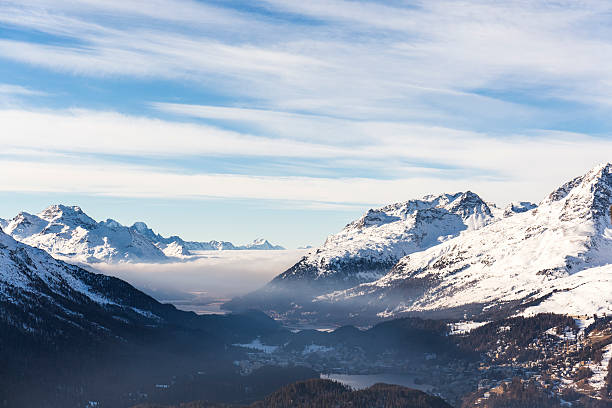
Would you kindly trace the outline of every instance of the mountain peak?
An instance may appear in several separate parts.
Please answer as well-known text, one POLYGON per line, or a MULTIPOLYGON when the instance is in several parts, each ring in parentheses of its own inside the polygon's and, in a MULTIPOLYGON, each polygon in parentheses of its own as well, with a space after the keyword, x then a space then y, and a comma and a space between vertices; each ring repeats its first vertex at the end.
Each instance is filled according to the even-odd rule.
POLYGON ((80 226, 86 229, 90 229, 96 225, 96 221, 83 212, 83 210, 78 206, 68 206, 60 204, 56 204, 48 207, 37 215, 42 219, 49 222, 60 222, 69 225, 76 226, 80 226))
POLYGON ((112 229, 115 229, 123 227, 124 226, 117 221, 113 219, 109 218, 105 221, 100 223, 112 229))
MULTIPOLYGON (((430 212, 437 209, 444 210, 457 215, 466 220, 473 216, 480 218, 491 218, 492 214, 487 204, 476 194, 468 190, 469 191, 449 194, 447 193, 436 195, 426 195, 419 199, 413 199, 388 205, 377 209, 370 209, 360 218, 347 225, 348 228, 352 228, 361 229, 371 227, 378 227, 400 221, 404 220, 412 215, 418 214, 423 211, 430 212)), ((424 217, 429 218, 429 214, 424 217)))
POLYGON ((139 221, 133 224, 131 228, 139 232, 143 232, 149 230, 149 228, 147 224, 143 222, 139 221))
POLYGON ((56 216, 63 214, 81 214, 83 213, 82 209, 78 206, 68 206, 61 204, 54 204, 44 209, 40 214, 50 218, 56 216))
POLYGON ((260 249, 279 250, 284 249, 282 246, 276 245, 271 244, 267 239, 261 238, 257 238, 250 244, 245 245, 238 248, 247 249, 260 249))
POLYGON ((541 203, 548 206, 562 205, 561 220, 578 219, 599 219, 603 217, 609 218, 612 204, 612 164, 606 163, 595 167, 582 176, 577 177, 563 185, 554 191, 541 203))
POLYGON ((449 211, 456 213, 465 218, 476 213, 480 213, 487 216, 492 216, 489 206, 483 201, 479 195, 468 190, 468 191, 456 194, 454 199, 450 202, 449 211))

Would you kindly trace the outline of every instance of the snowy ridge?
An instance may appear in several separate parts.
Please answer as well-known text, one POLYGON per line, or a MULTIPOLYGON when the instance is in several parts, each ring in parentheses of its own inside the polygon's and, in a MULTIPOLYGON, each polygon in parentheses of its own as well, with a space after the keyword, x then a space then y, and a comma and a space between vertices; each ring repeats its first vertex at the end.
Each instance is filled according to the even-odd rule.
POLYGON ((79 206, 52 205, 36 215, 22 212, 10 220, 0 220, 0 228, 17 240, 44 250, 56 257, 74 262, 85 263, 106 262, 110 263, 121 262, 165 262, 190 256, 194 250, 237 250, 248 249, 267 250, 284 249, 281 247, 270 244, 267 240, 259 239, 248 245, 236 246, 229 242, 210 241, 206 242, 185 241, 178 236, 164 237, 151 230, 144 222, 136 222, 129 228, 112 219, 98 222, 85 214, 79 206))
POLYGON ((117 334, 121 328, 132 326, 136 324, 157 325, 161 323, 168 307, 160 304, 148 296, 140 292, 121 280, 88 272, 78 267, 53 258, 44 251, 21 243, 4 233, 0 232, 0 322, 20 330, 52 336, 63 336, 76 331, 96 337, 117 334))
POLYGON ((583 176, 575 178, 550 194, 538 207, 514 214, 477 230, 467 231, 459 236, 424 251, 414 253, 402 258, 388 274, 376 281, 321 296, 317 300, 323 302, 357 302, 376 312, 381 317, 393 317, 403 313, 413 312, 454 310, 459 313, 477 316, 505 305, 531 305, 527 312, 546 311, 580 314, 612 311, 612 293, 600 289, 612 287, 612 228, 610 211, 612 203, 612 164, 599 165, 583 176))
POLYGON ((478 229, 492 222, 494 218, 488 205, 475 194, 469 191, 464 193, 446 194, 435 196, 426 196, 421 199, 408 201, 370 210, 359 219, 352 222, 337 234, 329 236, 323 246, 312 251, 289 270, 275 278, 275 283, 297 280, 351 282, 351 283, 372 281, 384 275, 403 256, 429 248, 456 236, 463 232, 478 229))

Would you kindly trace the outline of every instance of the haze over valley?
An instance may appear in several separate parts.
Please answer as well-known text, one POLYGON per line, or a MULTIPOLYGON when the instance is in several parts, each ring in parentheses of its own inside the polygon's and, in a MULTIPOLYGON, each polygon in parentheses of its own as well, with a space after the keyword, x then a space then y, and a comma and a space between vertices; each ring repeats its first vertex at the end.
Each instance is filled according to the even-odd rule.
POLYGON ((612 408, 612 57, 612 3, 600 0, 308 0, 1 0, 0 5, 0 408, 612 408))

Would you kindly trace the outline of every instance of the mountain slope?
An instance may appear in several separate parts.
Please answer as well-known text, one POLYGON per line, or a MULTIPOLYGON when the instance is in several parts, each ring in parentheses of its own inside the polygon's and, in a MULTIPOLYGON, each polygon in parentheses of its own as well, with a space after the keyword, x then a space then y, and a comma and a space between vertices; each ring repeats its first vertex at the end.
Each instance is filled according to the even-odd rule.
POLYGON ((333 290, 340 289, 375 280, 386 274, 403 256, 437 245, 467 231, 478 229, 494 221, 490 208, 478 195, 469 192, 425 197, 370 210, 360 218, 350 223, 339 233, 329 236, 323 246, 310 252, 291 268, 276 277, 262 289, 244 297, 235 299, 225 305, 230 311, 254 307, 264 310, 283 313, 288 309, 300 308, 304 302, 309 303, 313 297, 333 290))
POLYGON ((158 380, 197 370, 217 368, 220 361, 231 368, 232 354, 229 345, 248 341, 255 337, 283 331, 276 322, 261 313, 251 312, 240 315, 217 315, 199 316, 194 313, 177 310, 174 306, 160 303, 120 279, 92 273, 54 258, 44 251, 18 242, 0 231, 0 371, 0 399, 6 407, 84 407, 96 395, 109 403, 103 406, 124 407, 130 393, 158 380))
POLYGON ((322 296, 317 299, 322 305, 342 304, 347 308, 349 304, 366 314, 376 314, 380 317, 390 317, 405 313, 422 313, 449 317, 484 316, 499 312, 507 314, 530 307, 528 311, 549 311, 581 313, 612 311, 612 297, 609 290, 600 289, 612 287, 612 230, 610 209, 612 204, 612 164, 604 164, 593 169, 583 176, 573 179, 550 194, 538 207, 498 221, 476 231, 470 231, 437 246, 402 258, 387 275, 376 281, 322 296), (588 296, 588 300, 570 300, 577 295, 588 296), (564 310, 554 310, 562 305, 569 306, 564 310))
POLYGON ((95 339, 116 338, 138 326, 159 326, 170 319, 177 312, 173 306, 163 305, 124 282, 116 278, 90 273, 76 266, 67 264, 52 257, 44 251, 18 242, 0 231, 0 322, 29 336, 59 340, 64 339, 71 342, 77 339, 95 339))
POLYGON ((251 329, 262 330, 273 329, 278 325, 262 314, 249 313, 246 318, 235 316, 199 316, 192 312, 181 311, 168 304, 162 304, 118 278, 89 272, 79 267, 54 258, 44 251, 19 242, 0 231, 0 322, 30 336, 91 339, 120 338, 123 332, 145 327, 149 328, 180 327, 214 330, 219 335, 226 331, 225 324, 238 324, 246 337, 251 329))
POLYGON ((420 200, 415 200, 389 205, 376 210, 371 209, 359 219, 349 224, 337 234, 329 236, 323 246, 311 252, 287 271, 275 278, 273 282, 299 280, 344 282, 351 283, 362 281, 369 281, 386 273, 401 257, 436 245, 457 235, 463 231, 477 229, 492 221, 493 217, 487 204, 470 191, 463 193, 427 196, 420 200))
POLYGON ((229 242, 220 242, 216 241, 204 242, 185 241, 178 236, 164 237, 150 229, 145 223, 136 222, 131 227, 127 227, 112 219, 100 222, 95 221, 76 206, 53 205, 36 215, 22 212, 10 220, 0 220, 0 225, 6 233, 19 241, 42 249, 57 257, 74 262, 84 263, 107 262, 165 262, 192 255, 192 251, 204 250, 241 249, 283 249, 264 240, 256 240, 252 245, 236 246, 229 242))

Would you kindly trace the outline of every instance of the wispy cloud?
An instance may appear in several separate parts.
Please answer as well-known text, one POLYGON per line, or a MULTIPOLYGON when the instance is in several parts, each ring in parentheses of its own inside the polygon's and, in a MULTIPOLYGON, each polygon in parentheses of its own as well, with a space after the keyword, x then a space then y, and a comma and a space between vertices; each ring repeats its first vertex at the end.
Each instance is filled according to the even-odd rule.
MULTIPOLYGON (((479 98, 496 99, 480 95, 482 90, 510 91, 525 90, 526 97, 550 97, 597 104, 609 99, 612 84, 612 47, 610 27, 606 20, 611 6, 601 2, 503 2, 478 1, 459 3, 440 0, 416 3, 409 7, 395 7, 373 2, 330 1, 322 2, 267 1, 269 15, 187 1, 160 0, 146 5, 139 1, 128 0, 123 2, 59 2, 37 1, 4 5, 4 23, 74 39, 67 44, 4 39, 0 43, 0 55, 13 60, 80 75, 172 78, 192 81, 210 89, 222 89, 231 96, 256 98, 263 106, 371 117, 401 117, 402 113, 416 110, 442 115, 459 114, 462 103, 473 103, 479 98), (319 23, 310 25, 290 17, 300 15, 316 19, 319 23), (187 31, 184 23, 194 24, 187 31)), ((506 102, 505 109, 512 113, 513 104, 506 102)))
MULTIPOLYGON (((293 1, 267 0, 247 9, 231 3, 161 0, 67 1, 33 0, 25 2, 7 1, 0 4, 0 23, 16 34, 0 39, 0 58, 69 77, 85 77, 120 85, 163 80, 189 89, 191 93, 158 98, 153 91, 138 102, 149 117, 99 109, 1 109, 2 130, 0 167, 18 169, 17 177, 0 185, 4 191, 61 191, 123 196, 162 197, 224 197, 297 201, 317 207, 387 202, 409 198, 431 191, 474 189, 499 202, 522 196, 536 201, 559 183, 612 156, 609 134, 612 85, 612 6, 604 2, 491 1, 481 0, 462 2, 435 0, 405 4, 367 1, 293 1), (241 160, 243 167, 229 171, 191 166, 192 162, 211 158, 241 160), (31 154, 49 154, 35 164, 31 154)), ((24 97, 36 95, 34 89, 7 84, 1 93, 24 97)), ((123 94, 108 103, 121 102, 123 94)))
MULTIPOLYGON (((612 143, 578 135, 555 135, 554 139, 549 137, 537 140, 523 140, 493 141, 487 145, 480 145, 474 140, 457 140, 456 146, 469 143, 470 148, 452 149, 429 146, 430 154, 444 157, 448 162, 461 166, 482 166, 477 175, 456 173, 453 169, 427 172, 410 172, 402 177, 384 179, 373 177, 258 176, 251 174, 223 174, 207 172, 185 172, 172 169, 82 158, 64 159, 46 158, 0 157, 0 172, 11 175, 0 184, 0 191, 102 195, 120 197, 183 199, 230 198, 294 201, 297 207, 312 208, 318 206, 346 204, 377 205, 409 199, 427 194, 470 189, 481 193, 485 198, 502 203, 518 198, 538 201, 554 188, 570 178, 580 174, 598 162, 608 160, 612 153, 612 143)), ((391 151, 409 153, 411 145, 380 147, 379 161, 373 161, 373 167, 389 165, 391 151)))
POLYGON ((40 91, 27 88, 22 86, 10 84, 4 84, 0 83, 0 94, 5 95, 31 96, 42 96, 47 94, 40 91))

